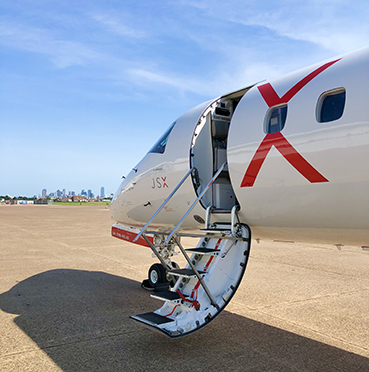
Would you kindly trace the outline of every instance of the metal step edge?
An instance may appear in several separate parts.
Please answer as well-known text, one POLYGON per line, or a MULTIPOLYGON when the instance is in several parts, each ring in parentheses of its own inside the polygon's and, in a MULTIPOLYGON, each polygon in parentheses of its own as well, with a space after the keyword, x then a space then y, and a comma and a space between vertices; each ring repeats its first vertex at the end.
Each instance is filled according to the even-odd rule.
POLYGON ((213 209, 212 211, 211 209, 211 214, 231 214, 231 210, 223 209, 213 209))
POLYGON ((202 252, 197 248, 193 248, 189 249, 185 249, 186 252, 196 253, 198 254, 205 255, 218 256, 220 252, 220 250, 213 249, 208 251, 209 252, 202 252))
MULTIPOLYGON (((196 275, 193 271, 193 274, 191 274, 179 273, 174 270, 173 271, 169 271, 168 274, 171 275, 177 276, 181 277, 190 278, 196 277, 196 275)), ((203 271, 198 271, 200 275, 203 275, 208 273, 203 271)))
POLYGON ((153 312, 149 313, 147 313, 129 316, 131 318, 145 324, 152 326, 157 327, 163 324, 174 322, 174 320, 160 315, 153 312), (141 316, 147 316, 152 315, 154 318, 162 320, 161 324, 150 320, 143 317, 141 316))
MULTIPOLYGON (((155 292, 150 295, 151 297, 159 300, 171 302, 175 303, 182 300, 182 299, 178 294, 178 298, 171 299, 164 297, 166 296, 161 295, 163 292, 167 292, 173 293, 176 294, 176 292, 170 291, 164 291, 162 292, 159 292, 155 293, 155 292)), ((190 296, 186 295, 183 294, 184 297, 187 298, 190 296)))
POLYGON ((210 228, 206 229, 200 229, 201 232, 204 232, 212 234, 230 234, 231 232, 231 230, 230 229, 218 228, 210 228))

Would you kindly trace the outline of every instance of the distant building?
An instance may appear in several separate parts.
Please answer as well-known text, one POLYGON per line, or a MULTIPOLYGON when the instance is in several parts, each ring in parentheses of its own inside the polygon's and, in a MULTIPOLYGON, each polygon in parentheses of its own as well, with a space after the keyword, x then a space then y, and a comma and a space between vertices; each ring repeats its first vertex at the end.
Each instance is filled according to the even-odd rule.
POLYGON ((87 196, 87 192, 83 189, 82 188, 81 195, 82 196, 88 197, 87 196))
POLYGON ((63 189, 63 196, 65 199, 66 195, 66 189, 63 189))
POLYGON ((53 202, 49 200, 37 199, 39 200, 35 200, 34 203, 35 204, 42 204, 46 205, 49 204, 53 204, 53 202))
POLYGON ((11 204, 26 205, 34 204, 34 201, 32 200, 13 200, 12 199, 11 204))
POLYGON ((44 189, 42 191, 42 196, 43 198, 47 198, 48 194, 47 196, 47 191, 48 190, 44 189))
POLYGON ((91 189, 89 189, 87 193, 88 198, 94 198, 94 195, 91 189))
POLYGON ((100 197, 103 198, 105 197, 105 191, 104 187, 101 187, 100 192, 100 197))
POLYGON ((72 195, 72 200, 73 202, 80 201, 85 201, 88 199, 85 196, 81 195, 74 195, 73 197, 72 195))

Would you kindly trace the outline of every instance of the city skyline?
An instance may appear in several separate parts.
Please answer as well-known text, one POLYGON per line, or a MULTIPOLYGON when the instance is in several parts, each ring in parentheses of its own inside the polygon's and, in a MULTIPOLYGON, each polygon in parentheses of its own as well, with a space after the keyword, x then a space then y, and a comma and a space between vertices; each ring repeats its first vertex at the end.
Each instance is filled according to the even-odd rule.
POLYGON ((58 189, 55 191, 49 192, 48 193, 46 188, 42 189, 41 193, 42 194, 38 196, 45 197, 52 196, 58 198, 78 195, 87 197, 88 198, 105 198, 109 197, 114 193, 110 193, 109 195, 105 193, 105 189, 103 185, 100 188, 100 192, 96 194, 91 190, 93 189, 87 189, 87 192, 84 188, 79 192, 77 192, 73 190, 68 190, 64 188, 63 190, 58 189))
POLYGON ((29 193, 23 192, 14 193, 10 192, 0 185, 0 195, 5 196, 7 195, 13 197, 25 197, 29 198, 38 197, 46 197, 52 194, 56 196, 57 194, 64 195, 64 191, 66 196, 79 195, 83 195, 82 193, 84 190, 88 197, 89 191, 95 196, 92 197, 96 198, 98 195, 101 199, 101 190, 104 189, 104 193, 106 197, 110 197, 115 194, 116 189, 120 186, 120 182, 118 182, 116 188, 105 193, 106 188, 103 186, 98 186, 87 188, 84 186, 76 188, 64 188, 60 189, 57 185, 55 188, 44 187, 39 191, 29 193))
POLYGON ((91 189, 83 189, 79 192, 72 190, 68 190, 64 188, 62 190, 58 189, 48 192, 47 188, 43 188, 39 194, 27 195, 26 194, 12 195, 9 193, 0 193, 0 195, 5 196, 7 195, 13 197, 24 197, 31 198, 35 197, 42 198, 53 197, 57 198, 73 196, 77 195, 81 196, 85 196, 88 198, 108 198, 113 196, 115 192, 105 193, 105 188, 106 187, 102 186, 99 188, 100 192, 95 194, 91 189))

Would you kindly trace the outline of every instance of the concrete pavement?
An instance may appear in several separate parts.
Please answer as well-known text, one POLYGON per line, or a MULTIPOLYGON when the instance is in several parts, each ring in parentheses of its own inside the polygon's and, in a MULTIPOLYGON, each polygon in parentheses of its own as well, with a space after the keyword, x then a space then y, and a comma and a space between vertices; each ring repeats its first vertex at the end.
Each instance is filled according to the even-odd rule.
MULTIPOLYGON (((312 246, 268 241, 253 242, 249 262, 244 279, 234 298, 223 313, 202 330, 184 338, 174 340, 134 322, 128 316, 154 310, 162 304, 140 287, 140 281, 146 277, 149 266, 155 262, 148 249, 121 241, 110 236, 111 223, 108 210, 103 207, 73 206, 0 206, 0 371, 245 371, 369 371, 369 253, 355 247, 343 247, 339 251, 335 246, 317 245, 312 246)), ((184 239, 184 245, 189 247, 195 243, 192 239, 184 239)))

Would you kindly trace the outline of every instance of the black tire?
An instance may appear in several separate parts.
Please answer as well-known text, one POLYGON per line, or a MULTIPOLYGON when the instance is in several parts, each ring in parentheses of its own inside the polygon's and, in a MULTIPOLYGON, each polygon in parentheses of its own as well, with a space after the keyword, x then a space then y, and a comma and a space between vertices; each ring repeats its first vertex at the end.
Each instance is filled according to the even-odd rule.
POLYGON ((179 269, 180 267, 176 262, 173 261, 171 262, 173 269, 179 269))
POLYGON ((166 281, 166 269, 160 264, 153 264, 150 268, 148 274, 148 279, 151 286, 155 288, 158 284, 167 282, 166 281))

